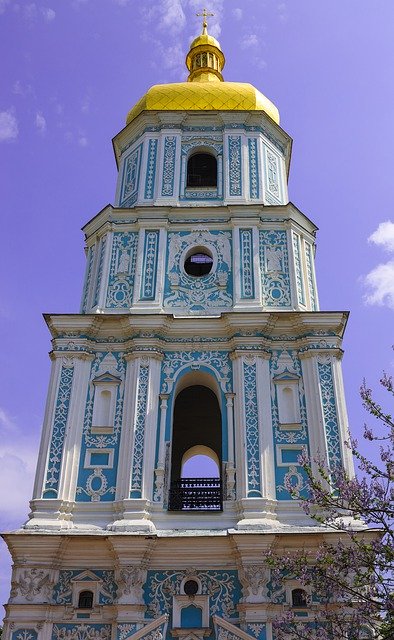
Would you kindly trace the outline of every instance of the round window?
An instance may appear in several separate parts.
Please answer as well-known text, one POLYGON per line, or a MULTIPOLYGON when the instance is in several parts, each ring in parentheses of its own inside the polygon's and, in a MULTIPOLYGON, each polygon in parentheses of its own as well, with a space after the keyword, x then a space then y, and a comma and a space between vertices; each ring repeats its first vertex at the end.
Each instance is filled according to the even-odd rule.
POLYGON ((194 580, 187 580, 184 585, 183 590, 184 588, 184 593, 189 596, 193 596, 197 594, 198 590, 198 583, 194 580))
POLYGON ((213 264, 213 259, 211 255, 205 250, 196 250, 187 257, 184 264, 184 268, 187 274, 194 277, 201 277, 207 275, 211 272, 213 264))

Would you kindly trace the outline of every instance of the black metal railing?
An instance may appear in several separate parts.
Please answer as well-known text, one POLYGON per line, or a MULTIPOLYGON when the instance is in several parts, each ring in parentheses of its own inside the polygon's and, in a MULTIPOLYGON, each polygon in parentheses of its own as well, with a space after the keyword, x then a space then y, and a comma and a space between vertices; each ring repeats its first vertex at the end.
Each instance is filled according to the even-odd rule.
POLYGON ((169 510, 175 511, 221 511, 223 507, 222 487, 220 478, 185 478, 171 482, 169 495, 169 510))

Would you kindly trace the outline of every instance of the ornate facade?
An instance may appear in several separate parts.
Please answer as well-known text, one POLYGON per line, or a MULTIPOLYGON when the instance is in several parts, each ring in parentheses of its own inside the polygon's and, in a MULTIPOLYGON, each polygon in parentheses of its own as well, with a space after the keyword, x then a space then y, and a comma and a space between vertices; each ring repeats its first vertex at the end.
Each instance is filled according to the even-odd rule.
POLYGON ((292 140, 280 126, 276 107, 251 85, 222 82, 223 55, 218 42, 206 33, 206 25, 188 53, 189 82, 153 87, 129 113, 127 125, 113 140, 119 170, 115 206, 107 206, 85 225, 87 264, 80 314, 45 316, 52 338, 52 368, 31 512, 22 530, 4 535, 14 561, 10 601, 6 607, 5 640, 168 640, 173 637, 230 640, 272 640, 272 618, 293 604, 297 585, 288 580, 274 585, 263 559, 269 549, 317 543, 328 534, 311 521, 289 493, 289 482, 302 492, 306 479, 297 459, 305 448, 311 457, 322 455, 331 469, 340 464, 352 474, 352 462, 345 446, 347 423, 341 372, 341 344, 348 314, 320 311, 314 269, 316 226, 288 200, 287 183, 292 140), (218 468, 215 477, 185 476, 186 462, 196 455, 204 455, 218 468))

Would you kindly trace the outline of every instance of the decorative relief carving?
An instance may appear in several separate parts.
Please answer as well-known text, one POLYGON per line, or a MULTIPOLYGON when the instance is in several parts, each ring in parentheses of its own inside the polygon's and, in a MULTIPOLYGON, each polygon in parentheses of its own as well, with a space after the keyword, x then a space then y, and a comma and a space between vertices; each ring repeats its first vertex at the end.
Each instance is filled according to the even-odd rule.
POLYGON ((280 201, 281 197, 280 191, 279 170, 279 159, 277 155, 265 147, 266 164, 267 180, 267 191, 275 198, 276 202, 280 201))
POLYGON ((250 298, 254 298, 254 284, 253 261, 253 236, 252 229, 239 229, 240 237, 241 271, 241 297, 246 299, 250 298))
POLYGON ((111 625, 93 624, 57 624, 53 626, 52 640, 110 640, 111 636, 111 625))
POLYGON ((171 393, 175 381, 182 370, 186 368, 197 370, 201 367, 206 367, 212 370, 223 392, 225 393, 231 391, 231 374, 232 370, 228 352, 224 351, 185 351, 181 352, 166 352, 162 364, 162 373, 163 377, 162 382, 161 392, 166 394, 171 393))
POLYGON ((95 294, 93 303, 93 307, 97 305, 99 301, 100 289, 102 277, 104 262, 106 242, 107 240, 107 235, 104 235, 100 241, 100 251, 97 278, 95 294))
POLYGON ((292 232, 293 243, 293 247, 295 266, 296 282, 298 303, 305 305, 305 301, 303 281, 302 272, 300 252, 300 239, 299 235, 292 232))
POLYGON ((256 371, 256 364, 250 360, 247 363, 246 358, 243 365, 244 383, 245 428, 247 458, 248 490, 248 497, 257 497, 261 496, 260 462, 259 428, 257 392, 256 371))
POLYGON ((35 568, 34 568, 17 571, 17 576, 12 585, 10 602, 20 602, 20 601, 45 603, 50 601, 53 587, 53 582, 51 579, 49 571, 35 568))
POLYGON ((278 493, 284 492, 291 497, 292 497, 288 490, 288 486, 291 485, 292 488, 297 494, 302 491, 305 487, 305 481, 303 476, 299 468, 293 465, 290 465, 287 472, 284 474, 283 484, 278 484, 277 489, 278 493))
POLYGON ((156 288, 157 268, 159 237, 159 231, 155 230, 149 231, 145 231, 144 264, 142 273, 141 292, 141 299, 146 300, 153 300, 155 297, 156 288))
POLYGON ((340 443, 339 428, 334 389, 333 375, 332 370, 332 365, 330 361, 326 362, 318 361, 318 368, 321 397, 323 408, 324 425, 326 436, 328 455, 328 461, 330 469, 335 473, 335 468, 339 467, 342 463, 342 459, 340 443))
POLYGON ((270 573, 268 568, 261 564, 244 564, 241 569, 240 576, 241 582, 243 586, 243 602, 253 603, 260 602, 264 602, 268 601, 268 584, 270 577, 270 573))
POLYGON ((63 364, 60 376, 60 380, 55 409, 51 441, 48 460, 48 465, 43 494, 43 498, 56 498, 58 494, 59 481, 65 435, 71 395, 74 367, 68 363, 67 365, 63 364))
POLYGON ((168 263, 164 299, 164 305, 172 308, 187 309, 191 311, 207 311, 215 309, 232 307, 231 255, 231 232, 209 231, 202 228, 198 228, 188 232, 170 233, 168 237, 168 263), (183 263, 187 252, 191 247, 205 247, 212 254, 214 261, 212 272, 200 278, 194 278, 185 272, 183 263))
POLYGON ((121 202, 121 207, 130 206, 130 196, 137 196, 138 189, 141 157, 142 143, 126 158, 124 166, 121 202))
POLYGON ((229 192, 230 196, 242 196, 242 181, 241 150, 241 136, 230 135, 228 139, 229 167, 229 192))
POLYGON ((248 138, 249 164, 249 183, 250 199, 257 199, 260 197, 259 190, 259 174, 258 159, 258 155, 257 138, 248 138))
POLYGON ((138 234, 134 232, 123 233, 117 232, 113 234, 112 251, 107 294, 106 307, 111 308, 129 308, 132 304, 136 258, 138 239, 138 234))
POLYGON ((247 626, 247 630, 252 636, 258 640, 263 633, 265 634, 266 627, 266 623, 254 623, 250 624, 250 622, 247 626))
POLYGON ((83 296, 82 307, 82 313, 86 313, 89 294, 90 292, 91 283, 93 266, 96 246, 93 246, 88 248, 87 263, 87 268, 86 277, 83 296))
POLYGON ((133 623, 125 623, 121 624, 117 624, 117 632, 116 636, 117 640, 126 640, 126 639, 131 637, 137 630, 137 624, 133 623))
POLYGON ((164 159, 162 183, 162 196, 173 196, 174 188, 175 165, 176 149, 176 136, 166 136, 164 144, 164 159))
POLYGON ((36 630, 31 628, 21 628, 14 631, 13 630, 12 637, 11 635, 12 640, 37 640, 38 635, 36 630))
POLYGON ((317 310, 317 303, 315 287, 314 283, 313 270, 313 264, 312 249, 311 245, 307 242, 305 242, 305 251, 306 263, 307 279, 309 291, 310 300, 311 304, 311 308, 312 312, 317 310))
POLYGON ((198 570, 188 568, 182 571, 148 571, 148 576, 146 584, 145 601, 147 608, 147 616, 153 618, 157 617, 164 613, 168 613, 172 610, 173 596, 181 594, 181 584, 185 577, 195 577, 201 583, 201 595, 209 595, 210 611, 211 616, 216 614, 231 618, 237 616, 237 606, 240 595, 240 586, 236 571, 230 570, 226 571, 198 570))
POLYGON ((143 586, 146 580, 147 571, 138 566, 126 566, 120 568, 118 574, 118 581, 119 593, 117 601, 121 604, 143 604, 143 586))
POLYGON ((135 421, 133 451, 131 484, 130 493, 130 497, 134 498, 141 497, 143 466, 144 449, 145 433, 145 425, 147 406, 149 375, 149 369, 148 360, 144 367, 142 362, 139 371, 135 421))
POLYGON ((281 230, 260 230, 259 237, 260 263, 262 278, 263 304, 268 307, 291 307, 291 295, 286 232, 281 230))
POLYGON ((145 199, 152 199, 154 195, 155 178, 156 168, 156 161, 158 141, 156 138, 149 139, 148 148, 147 169, 146 173, 145 186, 145 190, 144 195, 145 199))
POLYGON ((60 605, 73 605, 73 595, 74 583, 88 581, 93 585, 97 585, 99 605, 113 604, 116 598, 117 592, 117 586, 114 579, 114 572, 110 570, 88 570, 84 571, 78 570, 61 570, 59 574, 59 578, 53 592, 53 603, 60 605))

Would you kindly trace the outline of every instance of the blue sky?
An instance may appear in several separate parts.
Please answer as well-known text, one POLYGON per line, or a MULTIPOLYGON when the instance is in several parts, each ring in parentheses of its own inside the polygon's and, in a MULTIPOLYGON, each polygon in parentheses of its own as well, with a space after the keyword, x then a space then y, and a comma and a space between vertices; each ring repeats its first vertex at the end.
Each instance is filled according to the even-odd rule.
MULTIPOLYGON (((41 316, 42 312, 78 312, 84 269, 82 225, 114 198, 116 171, 110 139, 124 126, 127 112, 151 84, 185 80, 184 58, 191 40, 200 30, 201 20, 194 15, 205 4, 191 0, 39 0, 35 2, 0 0, 0 58, 6 62, 0 78, 0 137, 3 237, 1 256, 2 291, 0 313, 2 336, 2 378, 0 398, 0 529, 17 528, 27 516, 49 374, 50 337, 41 316)), ((344 371, 349 415, 353 433, 360 436, 365 418, 357 392, 363 376, 375 387, 382 370, 393 373, 394 251, 393 109, 394 81, 392 70, 394 34, 394 2, 388 0, 213 0, 206 7, 216 15, 210 22, 210 32, 219 38, 226 57, 225 80, 252 82, 279 107, 282 126, 294 139, 290 178, 290 199, 318 225, 317 275, 322 310, 351 310, 345 341, 344 371)), ((5 602, 9 591, 9 552, 1 550, 0 601, 5 602)))

